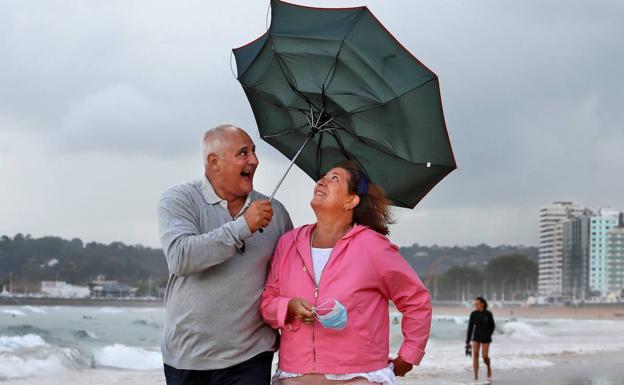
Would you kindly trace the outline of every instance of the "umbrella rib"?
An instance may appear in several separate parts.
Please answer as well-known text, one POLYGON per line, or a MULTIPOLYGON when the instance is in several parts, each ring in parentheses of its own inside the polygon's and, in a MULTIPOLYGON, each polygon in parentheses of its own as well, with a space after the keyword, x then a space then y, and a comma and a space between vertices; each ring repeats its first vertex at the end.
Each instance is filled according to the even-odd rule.
POLYGON ((330 74, 335 73, 335 69, 337 65, 337 61, 345 41, 351 33, 356 25, 359 23, 366 8, 362 8, 359 12, 356 20, 342 38, 340 45, 331 65, 327 73, 323 82, 323 90, 324 90, 328 80, 330 76, 330 74))
MULTIPOLYGON (((341 138, 334 132, 333 132, 329 134, 334 138, 336 142, 347 159, 350 159, 349 154, 346 150, 341 138)), ((353 160, 355 160, 358 164, 369 180, 371 180, 369 173, 366 170, 362 163, 356 158, 358 157, 354 157, 353 160)))
POLYGON ((261 136, 262 139, 268 139, 290 134, 297 132, 301 133, 300 128, 305 127, 305 125, 300 125, 300 126, 293 128, 287 129, 273 134, 261 136))
POLYGON ((381 108, 397 100, 410 93, 415 91, 433 81, 437 81, 437 77, 434 77, 401 94, 375 106, 361 110, 338 115, 335 117, 350 117, 366 112, 374 110, 378 108, 381 108))
MULTIPOLYGON (((266 135, 262 136, 263 139, 278 137, 296 132, 302 132, 298 129, 306 126, 301 125, 301 126, 284 130, 274 134, 266 135)), ((314 127, 311 118, 303 110, 297 109, 291 109, 293 110, 302 113, 306 119, 310 128, 314 127)), ((321 133, 330 130, 338 129, 334 127, 321 128, 324 126, 334 120, 332 118, 319 127, 318 132, 321 133)))
POLYGON ((288 67, 282 61, 279 54, 275 51, 273 43, 272 37, 269 33, 268 39, 271 40, 273 50, 272 48, 273 55, 284 78, 293 92, 307 102, 309 106, 315 107, 318 109, 320 108, 308 98, 296 88, 294 84, 292 84, 283 67, 288 67))
POLYGON ((323 158, 322 146, 323 138, 324 136, 322 131, 319 135, 319 138, 316 151, 317 155, 316 158, 317 162, 316 167, 316 180, 320 179, 321 168, 322 164, 322 156, 323 158))
POLYGON ((292 111, 303 112, 302 108, 296 108, 273 102, 270 98, 265 96, 274 96, 264 91, 263 91, 247 86, 241 84, 244 90, 252 92, 266 102, 273 106, 283 110, 292 111))
MULTIPOLYGON (((350 159, 345 149, 341 139, 339 137, 335 132, 329 134, 332 135, 343 152, 348 159, 350 159)), ((409 204, 401 199, 392 198, 393 203, 397 204, 403 207, 412 208, 416 206, 409 204)), ((354 158, 355 161, 359 164, 361 168, 370 180, 372 181, 368 173, 364 167, 358 159, 354 158)), ((439 168, 446 169, 451 169, 447 172, 446 172, 442 178, 455 169, 457 167, 441 166, 439 168)), ((399 157, 396 157, 400 160, 410 164, 417 165, 422 165, 420 164, 414 163, 399 157)), ((397 155, 389 154, 395 157, 397 155)), ((422 200, 423 196, 418 201, 422 200)), ((359 139, 356 135, 355 138, 359 139)), ((434 185, 438 183, 436 182, 434 185)), ((351 133, 348 134, 352 135, 351 133)))
MULTIPOLYGON (((423 163, 414 162, 401 157, 395 154, 390 151, 384 150, 383 147, 387 147, 385 145, 371 138, 365 137, 368 140, 377 144, 382 148, 374 148, 384 154, 401 161, 417 166, 425 166, 428 168, 438 167, 441 168, 447 168, 449 167, 455 170, 456 166, 440 165, 429 162, 423 163)), ((351 136, 356 140, 360 142, 365 145, 367 144, 361 137, 352 133, 345 129, 341 126, 343 132, 344 132, 351 136)), ((339 125, 341 124, 338 121, 335 122, 339 125)))

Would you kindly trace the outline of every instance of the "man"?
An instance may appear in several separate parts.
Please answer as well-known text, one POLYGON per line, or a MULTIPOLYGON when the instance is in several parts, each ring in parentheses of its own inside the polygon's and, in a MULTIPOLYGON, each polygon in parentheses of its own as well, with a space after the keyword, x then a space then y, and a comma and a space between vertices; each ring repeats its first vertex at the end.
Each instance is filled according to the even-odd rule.
POLYGON ((293 227, 286 209, 275 199, 271 204, 265 196, 253 190, 253 179, 258 163, 253 142, 243 129, 229 125, 221 125, 206 132, 203 139, 204 179, 170 187, 163 195, 158 206, 160 236, 169 269, 169 278, 165 294, 166 319, 162 344, 165 376, 168 384, 236 385, 269 384, 276 333, 263 322, 259 313, 259 305, 270 258, 279 236, 293 227))

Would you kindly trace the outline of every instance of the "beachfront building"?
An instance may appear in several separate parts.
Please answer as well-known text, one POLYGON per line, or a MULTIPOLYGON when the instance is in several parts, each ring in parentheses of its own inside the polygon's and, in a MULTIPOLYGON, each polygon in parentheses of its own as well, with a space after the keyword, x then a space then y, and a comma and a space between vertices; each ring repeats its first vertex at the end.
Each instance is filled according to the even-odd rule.
POLYGON ((563 246, 562 269, 562 295, 576 300, 584 300, 589 286, 589 264, 590 242, 590 234, 591 216, 583 215, 578 217, 565 220, 562 223, 562 227, 563 235, 562 240, 563 246))
POLYGON ((540 208, 539 229, 539 251, 538 290, 541 295, 549 297, 558 297, 562 295, 563 283, 563 227, 562 222, 568 219, 589 214, 589 210, 584 207, 568 202, 553 202, 552 204, 544 206, 540 208))
POLYGON ((100 297, 111 298, 115 297, 117 298, 134 297, 137 290, 137 288, 115 281, 96 280, 90 283, 89 287, 91 291, 91 296, 96 297, 100 297))
POLYGON ((607 294, 608 290, 608 279, 609 267, 607 261, 607 243, 608 233, 613 229, 621 225, 622 214, 618 211, 607 209, 599 209, 597 213, 590 218, 590 238, 589 261, 589 287, 592 292, 603 294, 607 294))
POLYGON ((619 227, 610 230, 607 235, 607 246, 608 292, 617 296, 624 297, 624 227, 619 227))

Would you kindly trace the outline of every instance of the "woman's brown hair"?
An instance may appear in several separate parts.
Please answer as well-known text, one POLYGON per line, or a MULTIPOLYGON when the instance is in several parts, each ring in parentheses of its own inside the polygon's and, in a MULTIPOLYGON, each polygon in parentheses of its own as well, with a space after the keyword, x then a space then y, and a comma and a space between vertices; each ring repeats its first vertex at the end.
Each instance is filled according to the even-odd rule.
POLYGON ((391 201, 387 199, 382 189, 374 183, 370 182, 368 178, 357 162, 353 160, 348 160, 339 163, 334 166, 346 170, 350 176, 348 183, 348 187, 349 193, 359 195, 360 203, 353 209, 353 222, 369 227, 382 235, 389 235, 389 225, 394 223, 390 208, 391 201))

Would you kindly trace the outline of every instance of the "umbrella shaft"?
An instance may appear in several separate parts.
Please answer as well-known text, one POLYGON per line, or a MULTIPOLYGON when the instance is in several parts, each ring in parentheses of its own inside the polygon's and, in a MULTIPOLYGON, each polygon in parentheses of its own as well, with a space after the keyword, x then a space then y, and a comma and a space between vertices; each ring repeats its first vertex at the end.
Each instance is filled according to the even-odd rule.
POLYGON ((279 181, 273 191, 268 201, 272 201, 276 193, 279 188, 298 157, 302 151, 312 138, 312 136, 308 136, 303 144, 294 156, 291 161, 280 180, 279 181))

